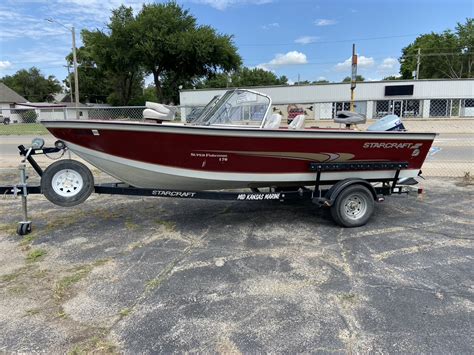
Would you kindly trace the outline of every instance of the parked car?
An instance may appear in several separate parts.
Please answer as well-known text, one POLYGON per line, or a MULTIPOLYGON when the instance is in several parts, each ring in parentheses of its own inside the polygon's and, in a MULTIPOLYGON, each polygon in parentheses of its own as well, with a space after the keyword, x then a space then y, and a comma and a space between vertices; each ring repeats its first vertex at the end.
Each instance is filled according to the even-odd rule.
POLYGON ((6 125, 10 124, 10 118, 8 117, 4 117, 1 113, 0 115, 0 123, 4 123, 2 124, 6 125))

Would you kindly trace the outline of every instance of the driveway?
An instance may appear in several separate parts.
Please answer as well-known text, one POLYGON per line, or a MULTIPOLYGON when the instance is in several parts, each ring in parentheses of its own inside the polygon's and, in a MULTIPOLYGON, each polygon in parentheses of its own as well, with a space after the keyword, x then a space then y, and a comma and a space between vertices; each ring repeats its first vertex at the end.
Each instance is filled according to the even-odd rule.
POLYGON ((89 351, 137 353, 172 352, 298 352, 471 353, 474 345, 472 336, 474 291, 473 284, 473 186, 458 180, 432 179, 423 184, 427 192, 421 197, 393 196, 378 206, 369 225, 354 229, 342 229, 334 225, 327 214, 310 204, 294 204, 183 200, 103 196, 94 196, 78 207, 67 209, 54 206, 40 196, 30 198, 34 232, 25 239, 14 234, 15 224, 20 217, 19 200, 0 200, 0 351, 43 352, 89 351))

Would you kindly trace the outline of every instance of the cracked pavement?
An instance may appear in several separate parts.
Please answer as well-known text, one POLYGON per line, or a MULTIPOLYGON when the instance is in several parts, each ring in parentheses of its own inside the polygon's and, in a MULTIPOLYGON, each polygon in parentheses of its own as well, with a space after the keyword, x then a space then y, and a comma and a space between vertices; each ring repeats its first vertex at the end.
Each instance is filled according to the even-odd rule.
POLYGON ((366 227, 342 229, 333 224, 328 214, 309 203, 294 204, 186 200, 95 195, 82 205, 68 209, 55 206, 39 195, 29 198, 34 231, 27 239, 15 235, 15 224, 21 216, 20 200, 0 199, 0 329, 0 351, 15 352, 74 352, 87 351, 136 353, 201 352, 347 353, 358 352, 413 353, 472 353, 473 300, 473 185, 462 185, 459 180, 431 179, 423 183, 426 193, 421 197, 393 196, 377 206, 375 214, 366 227))

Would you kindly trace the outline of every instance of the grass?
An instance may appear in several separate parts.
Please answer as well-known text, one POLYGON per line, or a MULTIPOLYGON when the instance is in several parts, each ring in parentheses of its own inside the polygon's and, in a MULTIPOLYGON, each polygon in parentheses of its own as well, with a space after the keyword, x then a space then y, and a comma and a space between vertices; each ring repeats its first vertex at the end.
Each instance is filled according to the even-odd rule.
POLYGON ((33 309, 26 310, 26 316, 32 316, 40 313, 40 309, 35 308, 33 309))
POLYGON ((46 255, 46 251, 43 249, 34 249, 27 254, 26 261, 29 263, 31 263, 39 261, 46 255))
POLYGON ((0 124, 0 135, 43 135, 48 134, 47 130, 42 124, 38 123, 23 123, 19 124, 12 124, 6 125, 0 124))
POLYGON ((125 308, 121 310, 120 311, 119 313, 121 317, 125 317, 129 315, 131 313, 131 309, 129 308, 125 308))
POLYGON ((172 232, 176 230, 176 224, 173 222, 162 220, 156 220, 155 223, 162 226, 168 231, 172 232))
POLYGON ((88 265, 76 268, 73 274, 68 276, 64 277, 57 282, 55 286, 54 291, 56 298, 60 299, 64 297, 72 286, 88 276, 91 271, 93 267, 88 265))
POLYGON ((347 302, 351 302, 351 303, 355 301, 356 295, 352 293, 346 293, 339 295, 339 298, 343 301, 347 302))
POLYGON ((96 336, 91 338, 80 344, 74 346, 68 353, 70 355, 94 354, 113 354, 118 353, 118 349, 114 344, 99 336, 96 336))
POLYGON ((94 267, 97 267, 103 265, 111 259, 100 259, 88 265, 83 265, 72 269, 72 274, 64 277, 57 282, 54 289, 55 298, 60 299, 64 298, 72 287, 74 285, 85 278, 90 274, 94 267))
POLYGON ((23 237, 20 242, 20 246, 27 246, 31 244, 37 237, 35 235, 31 234, 30 234, 23 237))
POLYGON ((3 275, 0 277, 0 281, 3 282, 10 282, 16 279, 23 271, 24 270, 19 270, 19 271, 9 274, 3 275))

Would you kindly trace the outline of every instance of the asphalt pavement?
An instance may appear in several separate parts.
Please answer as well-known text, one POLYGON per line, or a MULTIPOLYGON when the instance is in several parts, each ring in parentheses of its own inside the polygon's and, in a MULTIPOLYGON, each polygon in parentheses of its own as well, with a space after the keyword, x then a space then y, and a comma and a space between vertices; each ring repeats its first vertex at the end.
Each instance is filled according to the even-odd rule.
POLYGON ((310 204, 295 204, 184 200, 94 195, 82 205, 68 209, 54 206, 39 195, 29 199, 34 231, 27 239, 15 235, 15 224, 21 216, 19 200, 1 199, 0 205, 0 352, 122 352, 127 354, 183 352, 362 353, 422 353, 467 354, 474 350, 472 333, 474 292, 473 283, 473 185, 461 180, 429 179, 423 186, 426 192, 422 197, 394 196, 377 205, 376 213, 365 227, 345 230, 334 225, 327 213, 310 204))

